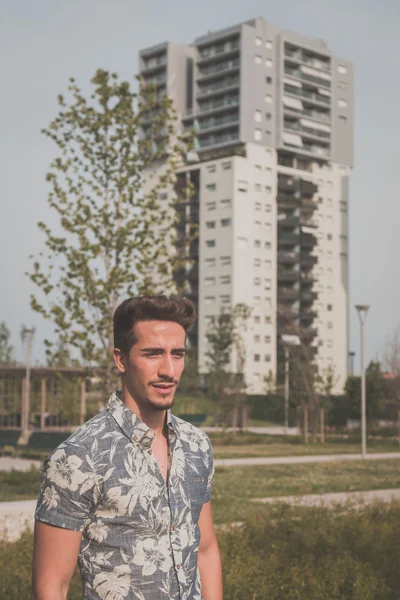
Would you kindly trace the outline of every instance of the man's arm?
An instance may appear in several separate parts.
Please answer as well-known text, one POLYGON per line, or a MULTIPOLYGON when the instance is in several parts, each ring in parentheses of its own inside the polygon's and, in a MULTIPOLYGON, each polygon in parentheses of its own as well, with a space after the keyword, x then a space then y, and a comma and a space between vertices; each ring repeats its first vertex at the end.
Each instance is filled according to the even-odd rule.
POLYGON ((61 528, 36 520, 35 524, 33 561, 32 590, 31 600, 66 600, 69 586, 77 561, 82 532, 61 528))
POLYGON ((209 500, 203 507, 201 511, 198 523, 200 530, 200 542, 198 554, 198 559, 202 592, 204 600, 223 600, 222 569, 219 548, 215 533, 212 515, 211 504, 209 500))

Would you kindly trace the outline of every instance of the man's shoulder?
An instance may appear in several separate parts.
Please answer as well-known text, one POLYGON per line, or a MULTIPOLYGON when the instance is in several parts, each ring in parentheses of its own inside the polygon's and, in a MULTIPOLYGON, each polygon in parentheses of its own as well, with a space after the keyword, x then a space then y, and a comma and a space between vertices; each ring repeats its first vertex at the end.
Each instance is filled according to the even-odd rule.
POLYGON ((211 449, 211 443, 208 436, 205 431, 189 422, 184 420, 181 418, 174 415, 172 416, 175 421, 175 425, 178 430, 180 438, 186 441, 190 442, 190 440, 199 440, 203 449, 211 449))
POLYGON ((95 450, 100 446, 102 437, 111 431, 112 420, 108 411, 104 410, 93 417, 81 425, 65 440, 54 449, 47 459, 51 458, 55 455, 77 455, 90 454, 92 450, 95 450), (93 444, 97 447, 93 449, 93 444))

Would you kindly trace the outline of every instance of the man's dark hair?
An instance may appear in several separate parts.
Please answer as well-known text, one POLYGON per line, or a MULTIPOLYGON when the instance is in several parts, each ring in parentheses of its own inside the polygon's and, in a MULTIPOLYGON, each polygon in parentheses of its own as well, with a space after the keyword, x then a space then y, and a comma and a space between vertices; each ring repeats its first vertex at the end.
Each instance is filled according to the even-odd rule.
POLYGON ((123 354, 128 354, 136 341, 134 333, 134 326, 137 322, 144 321, 171 321, 180 324, 186 332, 194 322, 196 318, 196 311, 194 303, 190 300, 184 297, 168 297, 164 295, 158 296, 142 296, 130 298, 122 302, 115 311, 113 319, 114 327, 114 347, 119 349, 123 354))

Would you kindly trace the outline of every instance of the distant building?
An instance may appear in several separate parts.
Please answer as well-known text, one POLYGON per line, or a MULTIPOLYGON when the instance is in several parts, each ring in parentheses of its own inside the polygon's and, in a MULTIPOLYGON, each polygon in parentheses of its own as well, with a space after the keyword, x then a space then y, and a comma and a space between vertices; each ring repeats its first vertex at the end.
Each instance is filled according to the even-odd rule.
POLYGON ((197 38, 191 46, 165 43, 140 51, 140 72, 147 82, 155 83, 159 92, 171 97, 179 114, 181 131, 195 129, 197 161, 183 166, 179 178, 190 177, 197 191, 185 217, 199 222, 199 240, 191 249, 194 265, 188 276, 191 296, 197 301, 199 314, 198 329, 192 341, 197 344, 200 367, 205 372, 205 332, 211 316, 218 314, 223 307, 243 302, 253 307, 251 323, 245 335, 247 353, 245 375, 250 393, 263 393, 265 374, 282 372, 283 353, 280 339, 281 333, 297 331, 322 370, 333 367, 337 379, 335 389, 340 392, 347 376, 348 344, 348 229, 349 177, 353 162, 353 66, 348 61, 335 57, 322 40, 310 38, 275 27, 262 17, 197 38))

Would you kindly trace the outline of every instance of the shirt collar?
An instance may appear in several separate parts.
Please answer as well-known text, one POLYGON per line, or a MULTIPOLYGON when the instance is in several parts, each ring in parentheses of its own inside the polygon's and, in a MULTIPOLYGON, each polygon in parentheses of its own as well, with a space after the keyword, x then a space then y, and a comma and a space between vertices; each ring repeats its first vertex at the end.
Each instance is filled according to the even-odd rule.
MULTIPOLYGON (((137 442, 145 446, 150 446, 155 436, 154 432, 138 417, 132 412, 120 398, 122 392, 113 392, 107 404, 107 409, 127 437, 132 441, 137 442)), ((169 408, 167 411, 167 424, 169 429, 173 431, 176 436, 178 433, 176 419, 169 408)))

